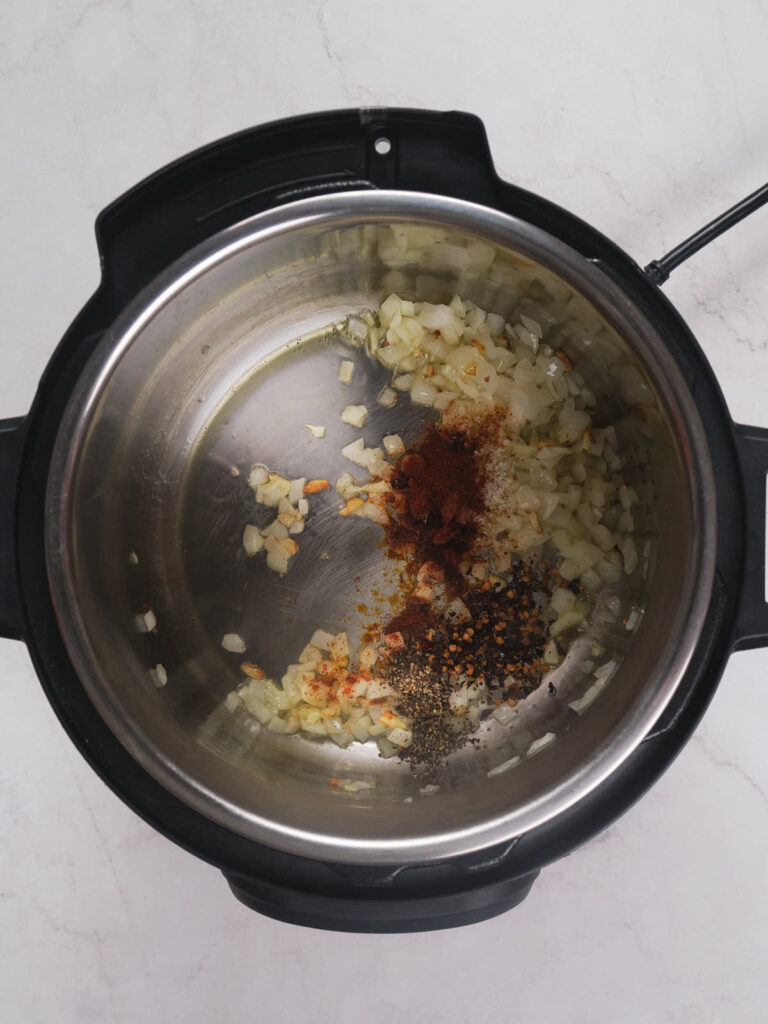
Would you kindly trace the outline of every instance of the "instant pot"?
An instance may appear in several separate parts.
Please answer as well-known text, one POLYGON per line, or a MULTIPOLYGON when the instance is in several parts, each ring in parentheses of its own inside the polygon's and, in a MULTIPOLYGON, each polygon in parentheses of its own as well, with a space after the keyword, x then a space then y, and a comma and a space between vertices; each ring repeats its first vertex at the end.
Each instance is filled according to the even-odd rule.
MULTIPOLYGON (((213 143, 164 168, 115 201, 96 220, 102 280, 52 355, 28 416, 1 422, 0 632, 25 642, 52 707, 81 753, 118 796, 164 835, 222 870, 238 900, 284 922, 349 931, 411 931, 455 926, 489 918, 526 897, 540 869, 606 828, 658 778, 695 729, 732 651, 768 644, 765 592, 765 528, 768 431, 733 424, 714 376, 697 342, 658 286, 678 262, 767 199, 764 189, 645 271, 598 231, 557 206, 497 177, 481 121, 467 114, 392 109, 340 111, 281 121, 213 143), (504 315, 519 298, 519 274, 534 272, 538 286, 558 295, 578 324, 585 316, 602 335, 601 356, 580 349, 579 370, 618 421, 641 423, 622 448, 642 498, 636 516, 645 555, 620 592, 635 614, 604 641, 614 674, 600 694, 578 714, 564 698, 587 685, 576 653, 555 672, 555 683, 526 710, 525 736, 554 735, 556 740, 507 772, 494 771, 514 749, 515 733, 489 732, 487 742, 453 755, 434 786, 364 745, 348 748, 268 734, 223 706, 239 667, 218 642, 233 627, 268 668, 292 660, 321 612, 331 626, 366 570, 373 523, 345 536, 332 513, 318 519, 326 563, 312 540, 284 580, 255 569, 238 549, 249 495, 243 468, 253 456, 301 475, 340 448, 297 445, 301 422, 337 421, 339 341, 329 344, 321 328, 363 307, 376 307, 391 290, 440 302, 457 293, 504 315), (648 402, 612 386, 610 365, 630 366, 648 402), (338 792, 327 781, 338 776, 365 777, 369 785, 338 792), (150 607, 156 629, 135 628, 150 607)), ((381 383, 360 361, 358 386, 372 396, 381 383)), ((562 347, 580 343, 575 328, 562 347)))

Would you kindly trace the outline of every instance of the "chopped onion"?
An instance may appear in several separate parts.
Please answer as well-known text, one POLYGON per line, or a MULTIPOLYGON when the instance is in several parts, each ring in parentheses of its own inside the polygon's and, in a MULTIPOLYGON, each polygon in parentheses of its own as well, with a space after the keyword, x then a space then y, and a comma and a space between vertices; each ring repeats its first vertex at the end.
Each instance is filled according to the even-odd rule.
POLYGON ((288 499, 293 505, 297 505, 302 498, 304 493, 304 489, 306 482, 306 478, 299 478, 290 481, 288 499))
POLYGON ((349 405, 344 408, 341 414, 341 421, 347 424, 358 428, 363 426, 367 418, 367 408, 363 405, 349 405))
POLYGON ((358 465, 369 468, 376 462, 383 459, 384 453, 382 448, 366 448, 363 439, 359 438, 343 448, 340 453, 346 458, 358 465))
POLYGON ((151 632, 156 629, 157 623, 156 613, 149 607, 145 611, 136 617, 136 625, 139 632, 151 632))
POLYGON ((398 727, 391 730, 387 735, 388 740, 396 746, 402 748, 408 747, 412 740, 412 734, 410 730, 398 727))
POLYGON ((386 453, 389 455, 398 455, 405 452, 405 445, 400 435, 395 434, 385 436, 382 443, 386 453))
POLYGON ((167 672, 163 664, 158 663, 149 673, 154 684, 159 688, 164 686, 167 684, 168 678, 167 672))
POLYGON ((639 623, 642 617, 642 612, 639 608, 635 607, 631 611, 625 622, 625 629, 628 631, 633 631, 639 623))
POLYGON ((572 610, 576 600, 576 595, 570 590, 558 587, 553 592, 550 602, 550 607, 559 615, 568 612, 572 610))
POLYGON ((256 464, 251 469, 249 476, 249 485, 254 489, 261 484, 266 483, 269 477, 269 470, 264 464, 256 464))
POLYGON ((246 553, 249 557, 254 555, 264 547, 264 539, 259 528, 251 523, 245 526, 243 533, 242 543, 246 553))
MULTIPOLYGON (((284 539, 288 537, 288 528, 277 518, 260 532, 265 541, 270 539, 279 540, 284 539)), ((266 549, 270 550, 269 544, 266 549)))
POLYGON ((334 635, 321 629, 316 629, 309 643, 314 647, 329 653, 331 645, 334 640, 334 635))
POLYGON ((277 506, 281 498, 288 495, 290 488, 290 481, 278 474, 270 473, 265 483, 258 484, 256 488, 256 500, 261 504, 271 507, 277 506))
POLYGON ((533 741, 526 752, 527 756, 531 756, 553 741, 556 735, 554 732, 549 732, 533 741))
POLYGON ((492 778, 504 773, 519 763, 521 759, 520 756, 515 756, 498 765, 487 772, 486 774, 488 778, 492 778))
POLYGON ((386 408, 391 408, 397 403, 398 399, 397 393, 390 387, 385 387, 380 393, 377 399, 378 404, 386 408))
POLYGON ((495 708, 491 715, 503 726, 506 726, 517 717, 517 712, 508 704, 502 703, 499 707, 495 708))
MULTIPOLYGON (((555 317, 538 297, 534 302, 525 288, 513 322, 454 296, 449 305, 412 302, 392 293, 377 313, 360 313, 341 326, 348 339, 392 372, 391 385, 379 392, 378 405, 392 409, 400 392, 410 391, 411 401, 438 411, 447 425, 498 410, 506 434, 484 483, 483 562, 468 560, 460 569, 503 589, 505 582, 488 571, 509 572, 516 557, 548 556, 554 547, 563 580, 579 580, 582 594, 595 594, 637 569, 633 505, 649 499, 639 482, 633 490, 622 477, 624 463, 614 427, 593 425, 595 397, 572 363, 592 346, 583 366, 602 365, 615 376, 625 400, 648 401, 651 393, 642 375, 602 342, 600 321, 572 315, 562 335, 555 317)), ((349 639, 318 631, 299 659, 283 676, 282 689, 272 684, 250 696, 250 712, 270 731, 328 737, 341 747, 375 737, 383 756, 390 757, 410 743, 410 723, 397 715, 396 695, 387 683, 369 676, 380 657, 375 646, 364 647, 359 656, 359 677, 350 666, 349 639)), ((266 528, 246 527, 242 544, 250 555, 264 546, 268 567, 282 573, 298 548, 291 534, 303 531, 308 505, 304 495, 330 487, 328 480, 292 481, 255 465, 249 478, 260 503, 277 509, 277 519, 266 528)), ((387 525, 396 506, 390 482, 393 468, 384 456, 400 456, 407 450, 399 434, 385 436, 382 448, 367 448, 362 436, 341 449, 345 458, 369 471, 372 479, 361 483, 345 472, 334 484, 345 503, 340 511, 387 525)), ((430 231, 418 245, 404 227, 396 226, 378 252, 392 272, 388 280, 404 285, 404 265, 420 265, 427 281, 437 258, 465 277, 482 276, 494 261, 494 249, 481 243, 461 247, 430 231)), ((556 638, 576 628, 584 632, 589 606, 566 585, 556 589, 544 609, 549 628, 543 653, 544 665, 558 666, 567 646, 556 638)), ((457 722, 474 722, 491 706, 489 692, 460 680, 448 701, 457 722)), ((448 622, 469 621, 469 608, 459 599, 449 600, 442 582, 420 577, 415 594, 439 605, 448 622)), ((369 416, 365 405, 348 405, 341 412, 342 421, 359 429, 369 416)), ((505 703, 492 711, 499 723, 509 726, 518 712, 505 703)), ((607 597, 595 617, 621 615, 617 598, 607 597)), ((616 666, 611 661, 595 673, 595 687, 604 684, 616 666)), ((339 380, 350 383, 355 363, 347 359, 339 366, 339 380)), ((555 737, 551 732, 530 745, 531 755, 555 737)), ((554 299, 565 307, 571 293, 563 286, 554 299)), ((495 775, 519 761, 518 756, 488 772, 495 775)), ((641 614, 634 609, 624 625, 633 629, 641 614)), ((326 428, 304 424, 314 437, 323 437, 326 428)), ((526 267, 520 279, 543 287, 526 267)), ((396 633, 382 639, 393 647, 396 633)))
POLYGON ((607 677, 602 677, 589 687, 581 697, 569 703, 569 707, 574 711, 579 713, 590 704, 591 704, 604 688, 607 681, 607 677))
POLYGON ((328 651, 332 660, 339 663, 348 661, 350 650, 348 638, 345 632, 341 632, 333 637, 329 644, 328 651))
POLYGON ((572 611, 560 615, 550 628, 549 632, 551 637, 556 637, 570 629, 581 622, 585 617, 584 612, 572 611))
POLYGON ((239 634, 231 633, 226 633, 221 640, 221 647, 228 652, 241 654, 245 652, 246 648, 245 642, 239 634))
POLYGON ((362 320, 355 317, 350 317, 346 323, 346 330, 353 340, 359 343, 364 342, 368 333, 368 327, 362 320))
POLYGON ((426 797, 436 795, 440 790, 440 786, 436 784, 428 784, 424 786, 419 788, 419 794, 426 797))
POLYGON ((437 388, 420 375, 415 375, 410 389, 411 398, 415 403, 430 406, 438 394, 437 388))

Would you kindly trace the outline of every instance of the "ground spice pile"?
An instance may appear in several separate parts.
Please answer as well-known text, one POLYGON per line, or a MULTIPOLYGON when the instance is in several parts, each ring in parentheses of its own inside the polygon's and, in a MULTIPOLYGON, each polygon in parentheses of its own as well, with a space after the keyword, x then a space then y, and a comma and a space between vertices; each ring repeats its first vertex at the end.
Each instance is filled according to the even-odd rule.
POLYGON ((400 756, 429 774, 445 761, 446 756, 470 740, 476 724, 455 696, 468 683, 485 683, 495 704, 522 698, 539 686, 544 668, 543 655, 548 626, 541 610, 558 579, 553 571, 518 561, 503 578, 489 571, 487 553, 477 549, 481 539, 486 468, 482 447, 476 443, 475 433, 433 424, 396 463, 391 483, 395 499, 390 524, 384 528, 389 555, 408 560, 402 577, 410 590, 416 575, 421 582, 405 601, 403 609, 380 628, 387 645, 381 675, 398 693, 398 709, 411 720, 412 741, 400 756))
POLYGON ((483 491, 483 469, 471 437, 459 431, 430 426, 412 450, 397 460, 391 484, 394 490, 403 500, 396 505, 396 514, 385 530, 390 551, 410 553, 419 563, 433 561, 454 571, 471 550, 478 532, 478 522, 484 510, 483 491))

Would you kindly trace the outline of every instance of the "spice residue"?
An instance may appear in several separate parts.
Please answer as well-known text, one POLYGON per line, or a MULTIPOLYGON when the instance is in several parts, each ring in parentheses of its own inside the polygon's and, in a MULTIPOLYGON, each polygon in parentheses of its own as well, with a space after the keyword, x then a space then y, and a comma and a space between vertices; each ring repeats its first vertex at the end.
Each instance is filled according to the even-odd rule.
POLYGON ((419 440, 396 461, 391 483, 396 514, 385 527, 389 551, 408 554, 421 563, 432 561, 455 570, 470 550, 478 532, 478 521, 483 512, 483 467, 478 461, 471 437, 464 433, 431 424, 419 440))
MULTIPOLYGON (((632 535, 638 494, 625 478, 616 429, 593 421, 596 398, 564 349, 550 345, 549 332, 565 345, 566 339, 546 315, 539 320, 527 305, 509 321, 455 296, 448 305, 413 302, 392 294, 374 311, 349 318, 346 340, 392 372, 392 386, 382 390, 377 404, 391 410, 401 391, 437 415, 415 438, 385 432, 379 447, 358 436, 340 450, 352 468, 331 483, 313 467, 312 479, 288 480, 258 463, 248 476, 258 501, 277 508, 277 519, 266 528, 246 525, 242 542, 248 556, 266 549, 268 568, 287 572, 313 500, 337 500, 338 524, 364 519, 378 527, 385 555, 382 582, 368 594, 353 586, 361 640, 350 644, 346 634, 317 629, 278 683, 250 674, 228 701, 231 711, 242 705, 270 732, 330 740, 342 748, 374 739, 383 757, 400 756, 427 776, 462 744, 477 742, 476 727, 488 715, 510 729, 516 713, 509 708, 539 687, 546 671, 560 664, 575 632, 587 630, 595 596, 638 568, 638 552, 632 535)), ((359 405, 346 407, 343 420, 362 425, 368 410, 359 405)))
POLYGON ((381 637, 384 642, 376 672, 394 692, 397 709, 408 720, 412 738, 399 756, 429 773, 469 739, 478 722, 477 698, 482 694, 491 702, 516 702, 538 686, 546 666, 543 659, 549 624, 545 611, 548 596, 561 579, 551 567, 519 560, 502 576, 492 570, 485 493, 494 493, 490 456, 499 438, 499 417, 493 408, 479 418, 444 417, 444 422, 427 426, 387 472, 391 492, 385 500, 389 515, 384 530, 387 556, 399 563, 400 577, 393 613, 367 626, 365 640, 381 637))

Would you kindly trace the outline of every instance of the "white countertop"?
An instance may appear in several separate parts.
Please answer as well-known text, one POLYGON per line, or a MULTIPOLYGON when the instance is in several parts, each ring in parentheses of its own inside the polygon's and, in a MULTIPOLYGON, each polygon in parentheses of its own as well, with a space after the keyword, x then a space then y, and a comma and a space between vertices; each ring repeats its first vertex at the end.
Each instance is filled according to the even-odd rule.
MULTIPOLYGON (((24 414, 53 347, 99 280, 92 223, 101 207, 149 172, 205 142, 250 125, 314 109, 383 104, 469 110, 483 116, 501 175, 576 211, 645 264, 768 178, 765 53, 768 8, 754 0, 733 0, 732 4, 567 2, 390 3, 372 6, 331 0, 221 3, 5 2, 0 13, 0 119, 4 150, 0 199, 0 416, 24 414)), ((701 1021, 746 1024, 765 1019, 768 930, 768 651, 735 655, 697 735, 653 790, 605 834, 543 873, 525 904, 505 916, 458 931, 400 936, 357 936, 315 932, 263 919, 234 902, 219 874, 158 835, 116 799, 83 761, 52 714, 21 643, 0 643, 4 713, 0 718, 0 1018, 8 1024, 247 1020, 450 1022, 515 1020, 593 1024, 701 1021)), ((710 357, 735 419, 768 427, 768 208, 677 270, 666 288, 710 357)))

